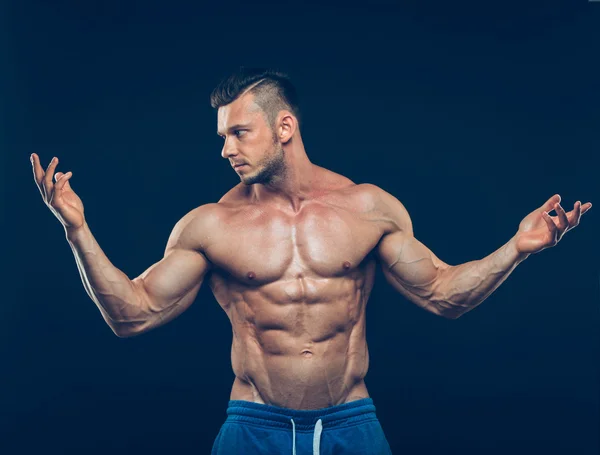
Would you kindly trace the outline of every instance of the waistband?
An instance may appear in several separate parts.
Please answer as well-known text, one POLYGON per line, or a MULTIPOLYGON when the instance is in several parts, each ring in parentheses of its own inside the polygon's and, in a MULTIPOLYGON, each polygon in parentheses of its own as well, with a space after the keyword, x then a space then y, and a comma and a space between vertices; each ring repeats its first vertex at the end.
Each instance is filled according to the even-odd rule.
POLYGON ((290 428, 290 419, 294 421, 296 430, 313 431, 318 420, 328 427, 335 427, 343 424, 350 418, 367 414, 375 414, 376 409, 371 398, 365 398, 338 405, 314 410, 299 410, 241 400, 230 400, 227 409, 228 420, 246 421, 260 424, 267 427, 290 428))

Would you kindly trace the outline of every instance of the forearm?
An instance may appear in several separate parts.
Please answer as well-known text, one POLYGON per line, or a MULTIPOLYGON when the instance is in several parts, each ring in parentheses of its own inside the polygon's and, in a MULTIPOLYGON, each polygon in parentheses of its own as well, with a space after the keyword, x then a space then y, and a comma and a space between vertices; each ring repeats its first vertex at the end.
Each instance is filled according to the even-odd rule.
POLYGON ((127 324, 133 324, 147 321, 147 315, 142 305, 139 293, 134 283, 120 270, 114 266, 103 252, 86 223, 82 228, 76 231, 65 230, 67 239, 75 258, 85 290, 100 310, 105 320, 115 333, 123 330, 123 326, 127 324))
POLYGON ((445 270, 440 280, 439 293, 444 297, 439 301, 445 306, 439 310, 451 317, 456 318, 476 307, 497 289, 508 277, 516 267, 520 263, 527 258, 529 254, 520 254, 516 249, 513 236, 507 243, 490 255, 480 260, 468 262, 457 266, 453 266, 445 270))

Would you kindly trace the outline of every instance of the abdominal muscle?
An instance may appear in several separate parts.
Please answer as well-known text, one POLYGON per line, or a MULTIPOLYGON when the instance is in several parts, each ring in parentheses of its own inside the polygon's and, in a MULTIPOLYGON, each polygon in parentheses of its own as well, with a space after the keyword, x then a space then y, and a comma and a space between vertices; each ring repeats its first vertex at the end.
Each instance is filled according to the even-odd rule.
MULTIPOLYGON (((231 318, 233 330, 232 365, 235 376, 230 398, 295 409, 319 409, 369 397, 364 381, 369 360, 365 334, 364 306, 340 302, 306 304, 296 303, 288 305, 302 305, 304 309, 290 308, 288 313, 292 318, 302 310, 304 321, 319 320, 320 323, 297 324, 290 330, 268 328, 259 330, 256 323, 240 320, 239 308, 232 308, 231 318), (349 306, 362 313, 357 320, 339 324, 345 319, 339 315, 352 313, 349 306), (312 328, 306 330, 301 327, 312 328)), ((264 302, 265 308, 275 304, 264 302)), ((239 302, 243 308, 246 303, 239 302)))

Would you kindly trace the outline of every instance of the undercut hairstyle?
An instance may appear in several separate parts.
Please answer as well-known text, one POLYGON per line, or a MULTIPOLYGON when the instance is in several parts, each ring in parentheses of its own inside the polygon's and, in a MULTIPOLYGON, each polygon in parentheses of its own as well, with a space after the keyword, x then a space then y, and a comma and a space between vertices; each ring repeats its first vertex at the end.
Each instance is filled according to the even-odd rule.
POLYGON ((301 122, 297 91, 286 73, 274 69, 258 68, 246 68, 242 66, 232 74, 223 80, 215 87, 210 96, 211 107, 216 109, 229 104, 247 92, 254 94, 254 102, 263 112, 272 131, 278 114, 281 110, 289 110, 297 119, 299 129, 301 122))

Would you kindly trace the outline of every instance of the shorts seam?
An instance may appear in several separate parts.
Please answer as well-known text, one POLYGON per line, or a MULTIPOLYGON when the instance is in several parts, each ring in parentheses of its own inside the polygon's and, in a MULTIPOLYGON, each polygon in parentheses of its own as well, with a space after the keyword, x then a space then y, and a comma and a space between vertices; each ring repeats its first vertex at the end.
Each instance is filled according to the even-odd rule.
MULTIPOLYGON (((271 426, 267 426, 253 422, 245 420, 239 420, 235 421, 225 422, 228 424, 241 424, 246 425, 265 430, 275 431, 292 432, 293 428, 290 421, 290 428, 283 427, 271 426)), ((324 426, 323 431, 324 433, 329 429, 334 431, 343 428, 349 428, 361 425, 367 422, 379 422, 378 418, 370 418, 356 422, 352 422, 345 424, 338 425, 334 427, 330 427, 324 426)), ((300 430, 296 429, 296 433, 312 433, 315 431, 313 429, 305 430, 300 430)))
MULTIPOLYGON (((263 425, 253 422, 247 421, 243 421, 237 420, 239 421, 226 422, 226 424, 231 425, 240 424, 244 426, 249 426, 265 430, 274 431, 280 431, 285 432, 292 431, 292 426, 290 422, 289 431, 287 427, 267 426, 263 425)), ((300 431, 296 430, 297 434, 300 431)))

